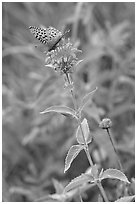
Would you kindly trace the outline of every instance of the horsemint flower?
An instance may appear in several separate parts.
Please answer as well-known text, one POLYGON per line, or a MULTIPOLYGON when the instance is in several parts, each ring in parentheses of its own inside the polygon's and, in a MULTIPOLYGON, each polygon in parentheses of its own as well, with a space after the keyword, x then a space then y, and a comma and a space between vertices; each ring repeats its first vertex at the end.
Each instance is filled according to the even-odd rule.
POLYGON ((79 50, 71 43, 69 39, 68 40, 62 39, 63 43, 56 48, 56 49, 51 51, 46 54, 45 65, 46 66, 53 68, 53 69, 61 74, 67 74, 72 73, 74 72, 74 68, 83 60, 78 60, 77 55, 78 52, 81 52, 81 50, 79 50))
POLYGON ((99 127, 103 129, 107 129, 111 127, 112 125, 112 123, 110 119, 109 118, 105 118, 100 122, 99 127))

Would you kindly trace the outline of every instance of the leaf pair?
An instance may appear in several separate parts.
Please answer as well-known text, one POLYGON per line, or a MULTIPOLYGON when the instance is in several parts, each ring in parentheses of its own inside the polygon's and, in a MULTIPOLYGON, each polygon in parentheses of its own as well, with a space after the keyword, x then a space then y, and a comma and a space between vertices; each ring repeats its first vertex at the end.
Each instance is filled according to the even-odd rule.
MULTIPOLYGON (((97 180, 101 181, 100 182, 105 179, 109 178, 113 179, 117 179, 124 182, 129 183, 130 183, 124 173, 123 174, 120 170, 114 169, 108 169, 104 171, 102 170, 98 176, 98 177, 94 178, 91 174, 82 174, 79 176, 75 178, 65 187, 64 192, 67 192, 73 189, 80 187, 85 184, 89 182, 91 183, 95 183, 96 185, 97 180)), ((97 169, 96 165, 92 166, 94 167, 94 173, 98 171, 95 170, 97 169)), ((97 174, 95 175, 97 176, 97 174)))
POLYGON ((77 141, 79 144, 80 145, 75 145, 71 146, 71 148, 69 150, 65 160, 65 166, 64 173, 70 168, 71 164, 73 161, 77 156, 80 152, 81 150, 85 149, 85 145, 89 144, 92 140, 92 137, 91 137, 89 128, 88 123, 86 119, 86 117, 78 127, 76 133, 76 137, 77 141))
MULTIPOLYGON (((89 128, 88 123, 86 117, 78 127, 76 133, 76 138, 79 145, 73 145, 69 150, 65 160, 65 167, 64 172, 65 172, 70 168, 71 164, 76 157, 79 153, 79 152, 85 148, 85 145, 89 144, 92 140, 92 139, 89 128)), ((67 115, 69 115, 78 120, 75 110, 72 109, 68 107, 64 106, 52 106, 44 110, 41 114, 52 112, 60 113, 66 116, 67 115)), ((82 104, 85 104, 86 102, 86 100, 84 100, 82 104)), ((90 97, 88 96, 87 96, 88 98, 90 97)))
MULTIPOLYGON (((68 115, 73 117, 74 118, 78 119, 77 114, 75 110, 66 106, 52 106, 48 108, 43 111, 39 112, 42 114, 48 113, 50 112, 54 112, 59 113, 63 115, 68 116, 68 115)), ((96 89, 84 96, 81 102, 80 106, 78 110, 78 113, 82 113, 81 112, 89 100, 89 98, 90 100, 92 95, 97 89, 96 87, 96 89)))

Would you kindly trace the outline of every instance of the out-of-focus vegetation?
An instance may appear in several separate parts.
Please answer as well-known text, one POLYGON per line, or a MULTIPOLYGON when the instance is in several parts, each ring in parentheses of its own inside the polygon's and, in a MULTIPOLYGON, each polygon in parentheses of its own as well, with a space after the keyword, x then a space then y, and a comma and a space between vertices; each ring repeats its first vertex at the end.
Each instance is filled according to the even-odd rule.
MULTIPOLYGON (((76 126, 75 121, 67 117, 56 114, 51 114, 41 115, 39 112, 52 105, 66 105, 72 107, 72 102, 63 86, 63 79, 51 69, 44 66, 44 54, 40 48, 34 48, 38 43, 31 34, 28 28, 30 25, 43 26, 52 26, 61 30, 66 29, 70 29, 69 37, 82 51, 80 58, 85 60, 78 67, 75 74, 75 80, 78 101, 84 95, 92 90, 97 86, 98 88, 92 100, 87 106, 84 111, 84 115, 88 120, 94 140, 90 146, 90 153, 94 162, 105 169, 112 167, 118 168, 113 149, 106 133, 99 128, 98 124, 101 119, 105 117, 111 118, 113 125, 111 131, 116 142, 118 151, 126 174, 132 184, 123 192, 120 184, 114 181, 106 181, 103 185, 110 201, 114 201, 118 196, 134 194, 134 158, 134 114, 135 110, 134 101, 134 82, 135 78, 134 63, 134 32, 135 24, 134 13, 135 4, 127 2, 125 3, 82 3, 66 2, 44 3, 40 2, 36 3, 3 3, 2 23, 3 31, 3 86, 2 90, 3 96, 3 165, 3 201, 33 201, 46 195, 54 193, 57 181, 61 182, 65 186, 70 180, 86 171, 89 165, 84 152, 80 153, 77 158, 72 164, 71 168, 64 175, 64 160, 67 152, 71 145, 75 144, 76 140, 74 135, 76 126)), ((84 192, 83 200, 92 202, 97 200, 98 194, 97 189, 93 187, 84 192)), ((76 197, 70 201, 77 201, 76 197)))

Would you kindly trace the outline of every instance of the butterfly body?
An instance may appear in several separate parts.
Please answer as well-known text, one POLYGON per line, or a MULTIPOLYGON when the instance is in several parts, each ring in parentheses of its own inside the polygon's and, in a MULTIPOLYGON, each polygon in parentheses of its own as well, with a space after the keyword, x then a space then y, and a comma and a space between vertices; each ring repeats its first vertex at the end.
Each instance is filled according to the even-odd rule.
POLYGON ((44 28, 40 28, 35 26, 30 26, 29 28, 31 32, 35 37, 36 38, 42 43, 45 44, 48 49, 48 51, 54 50, 55 49, 57 45, 61 40, 64 35, 65 34, 61 34, 63 33, 55 28, 51 27, 44 28))

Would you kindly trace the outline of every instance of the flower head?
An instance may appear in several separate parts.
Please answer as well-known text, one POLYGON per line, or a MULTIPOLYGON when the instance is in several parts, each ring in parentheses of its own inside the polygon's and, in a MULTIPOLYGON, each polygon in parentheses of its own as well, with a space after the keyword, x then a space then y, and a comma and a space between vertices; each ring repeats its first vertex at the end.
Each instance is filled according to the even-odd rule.
POLYGON ((103 129, 107 129, 111 127, 112 125, 112 123, 110 119, 109 118, 105 118, 100 122, 99 127, 103 129))
POLYGON ((74 67, 81 61, 79 59, 78 61, 77 54, 78 52, 82 52, 81 51, 74 47, 72 43, 68 40, 63 39, 63 40, 62 44, 57 47, 56 49, 51 51, 46 54, 46 58, 45 60, 46 66, 50 66, 50 67, 54 68, 54 70, 59 72, 61 74, 65 74, 72 73, 74 71, 74 67))

